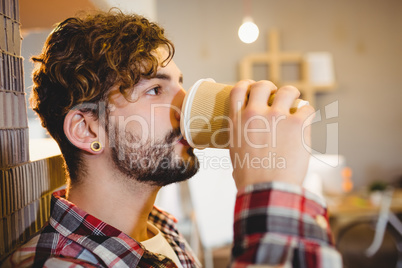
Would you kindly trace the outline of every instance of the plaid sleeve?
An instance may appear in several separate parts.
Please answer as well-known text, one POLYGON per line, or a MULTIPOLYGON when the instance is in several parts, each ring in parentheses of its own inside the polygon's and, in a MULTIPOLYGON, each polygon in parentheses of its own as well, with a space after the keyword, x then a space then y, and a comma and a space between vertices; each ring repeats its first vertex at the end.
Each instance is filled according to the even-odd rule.
POLYGON ((250 264, 254 264, 260 267, 282 266, 303 267, 342 267, 342 260, 340 254, 334 247, 325 204, 322 199, 298 186, 279 182, 272 182, 249 186, 238 192, 235 206, 234 225, 234 245, 232 255, 232 267, 245 267, 250 264))

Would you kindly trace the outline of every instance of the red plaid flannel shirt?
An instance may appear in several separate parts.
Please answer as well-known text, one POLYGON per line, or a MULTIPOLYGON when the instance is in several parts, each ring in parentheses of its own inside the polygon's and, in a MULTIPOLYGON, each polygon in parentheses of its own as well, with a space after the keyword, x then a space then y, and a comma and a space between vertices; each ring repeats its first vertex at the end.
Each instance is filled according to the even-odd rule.
MULTIPOLYGON (((51 267, 64 268, 81 267, 177 267, 172 260, 160 254, 156 254, 148 251, 139 243, 124 233, 87 213, 60 196, 64 196, 64 191, 53 193, 51 204, 51 214, 48 225, 43 228, 41 232, 26 244, 13 253, 3 266, 8 267, 51 267)), ((167 213, 153 207, 148 220, 160 230, 176 253, 183 267, 200 267, 201 265, 184 239, 176 229, 176 219, 167 213)))
POLYGON ((298 186, 278 182, 252 185, 238 192, 235 207, 234 230, 234 246, 232 252, 233 263, 232 267, 240 268, 253 264, 257 267, 292 267, 313 268, 342 267, 342 259, 339 253, 334 247, 325 204, 322 199, 298 186))
MULTIPOLYGON (((320 199, 313 195, 305 192, 300 187, 279 183, 270 183, 250 186, 238 193, 235 209, 233 260, 232 267, 245 267, 250 264, 256 264, 265 267, 288 265, 295 267, 342 267, 342 262, 339 253, 334 249, 328 224, 325 206, 320 199)), ((172 261, 164 256, 147 251, 141 244, 115 228, 88 214, 55 193, 52 198, 51 216, 48 225, 36 236, 29 242, 14 252, 4 264, 4 267, 177 267, 172 261)), ((160 229, 178 256, 183 267, 200 267, 198 261, 187 244, 177 231, 174 218, 168 214, 155 208, 151 213, 149 219, 154 225, 160 229)))

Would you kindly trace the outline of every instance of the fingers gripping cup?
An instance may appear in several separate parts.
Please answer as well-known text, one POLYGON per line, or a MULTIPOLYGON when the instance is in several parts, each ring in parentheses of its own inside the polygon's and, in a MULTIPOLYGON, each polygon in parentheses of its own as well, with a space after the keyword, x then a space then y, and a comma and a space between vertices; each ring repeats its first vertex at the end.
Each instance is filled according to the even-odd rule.
MULTIPOLYGON (((229 96, 233 86, 217 83, 212 79, 201 79, 194 84, 187 93, 182 106, 180 125, 182 135, 193 148, 201 149, 208 148, 229 148, 230 142, 230 131, 233 125, 229 117, 230 100, 229 96)), ((293 105, 290 111, 292 113, 302 106, 309 103, 303 100, 297 99, 293 105)), ((272 104, 275 95, 271 95, 267 105, 272 104)))

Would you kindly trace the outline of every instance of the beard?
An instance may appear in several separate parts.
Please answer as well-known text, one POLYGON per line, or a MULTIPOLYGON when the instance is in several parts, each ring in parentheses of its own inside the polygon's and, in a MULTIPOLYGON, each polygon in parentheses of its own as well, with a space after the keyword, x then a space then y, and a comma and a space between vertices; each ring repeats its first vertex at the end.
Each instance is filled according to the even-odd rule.
POLYGON ((164 186, 189 179, 196 174, 199 168, 199 162, 197 158, 194 154, 192 148, 188 148, 185 158, 176 155, 174 146, 181 137, 179 128, 168 133, 162 140, 142 142, 140 138, 129 132, 119 133, 115 140, 115 146, 112 146, 112 159, 115 167, 127 177, 154 186, 164 186))

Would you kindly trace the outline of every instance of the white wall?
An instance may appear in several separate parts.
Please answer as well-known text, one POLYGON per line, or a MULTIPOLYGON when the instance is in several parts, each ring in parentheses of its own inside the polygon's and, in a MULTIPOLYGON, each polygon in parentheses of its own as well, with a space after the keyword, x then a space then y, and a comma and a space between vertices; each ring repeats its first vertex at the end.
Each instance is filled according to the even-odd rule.
POLYGON ((28 124, 29 130, 29 135, 30 139, 39 139, 47 137, 46 130, 42 127, 39 119, 36 114, 32 109, 29 102, 29 97, 30 97, 33 85, 32 77, 32 73, 34 66, 33 62, 29 59, 33 56, 40 54, 47 37, 51 31, 51 29, 43 29, 30 32, 25 32, 22 43, 21 50, 21 54, 24 59, 23 63, 24 67, 24 82, 26 95, 27 105, 28 124))

